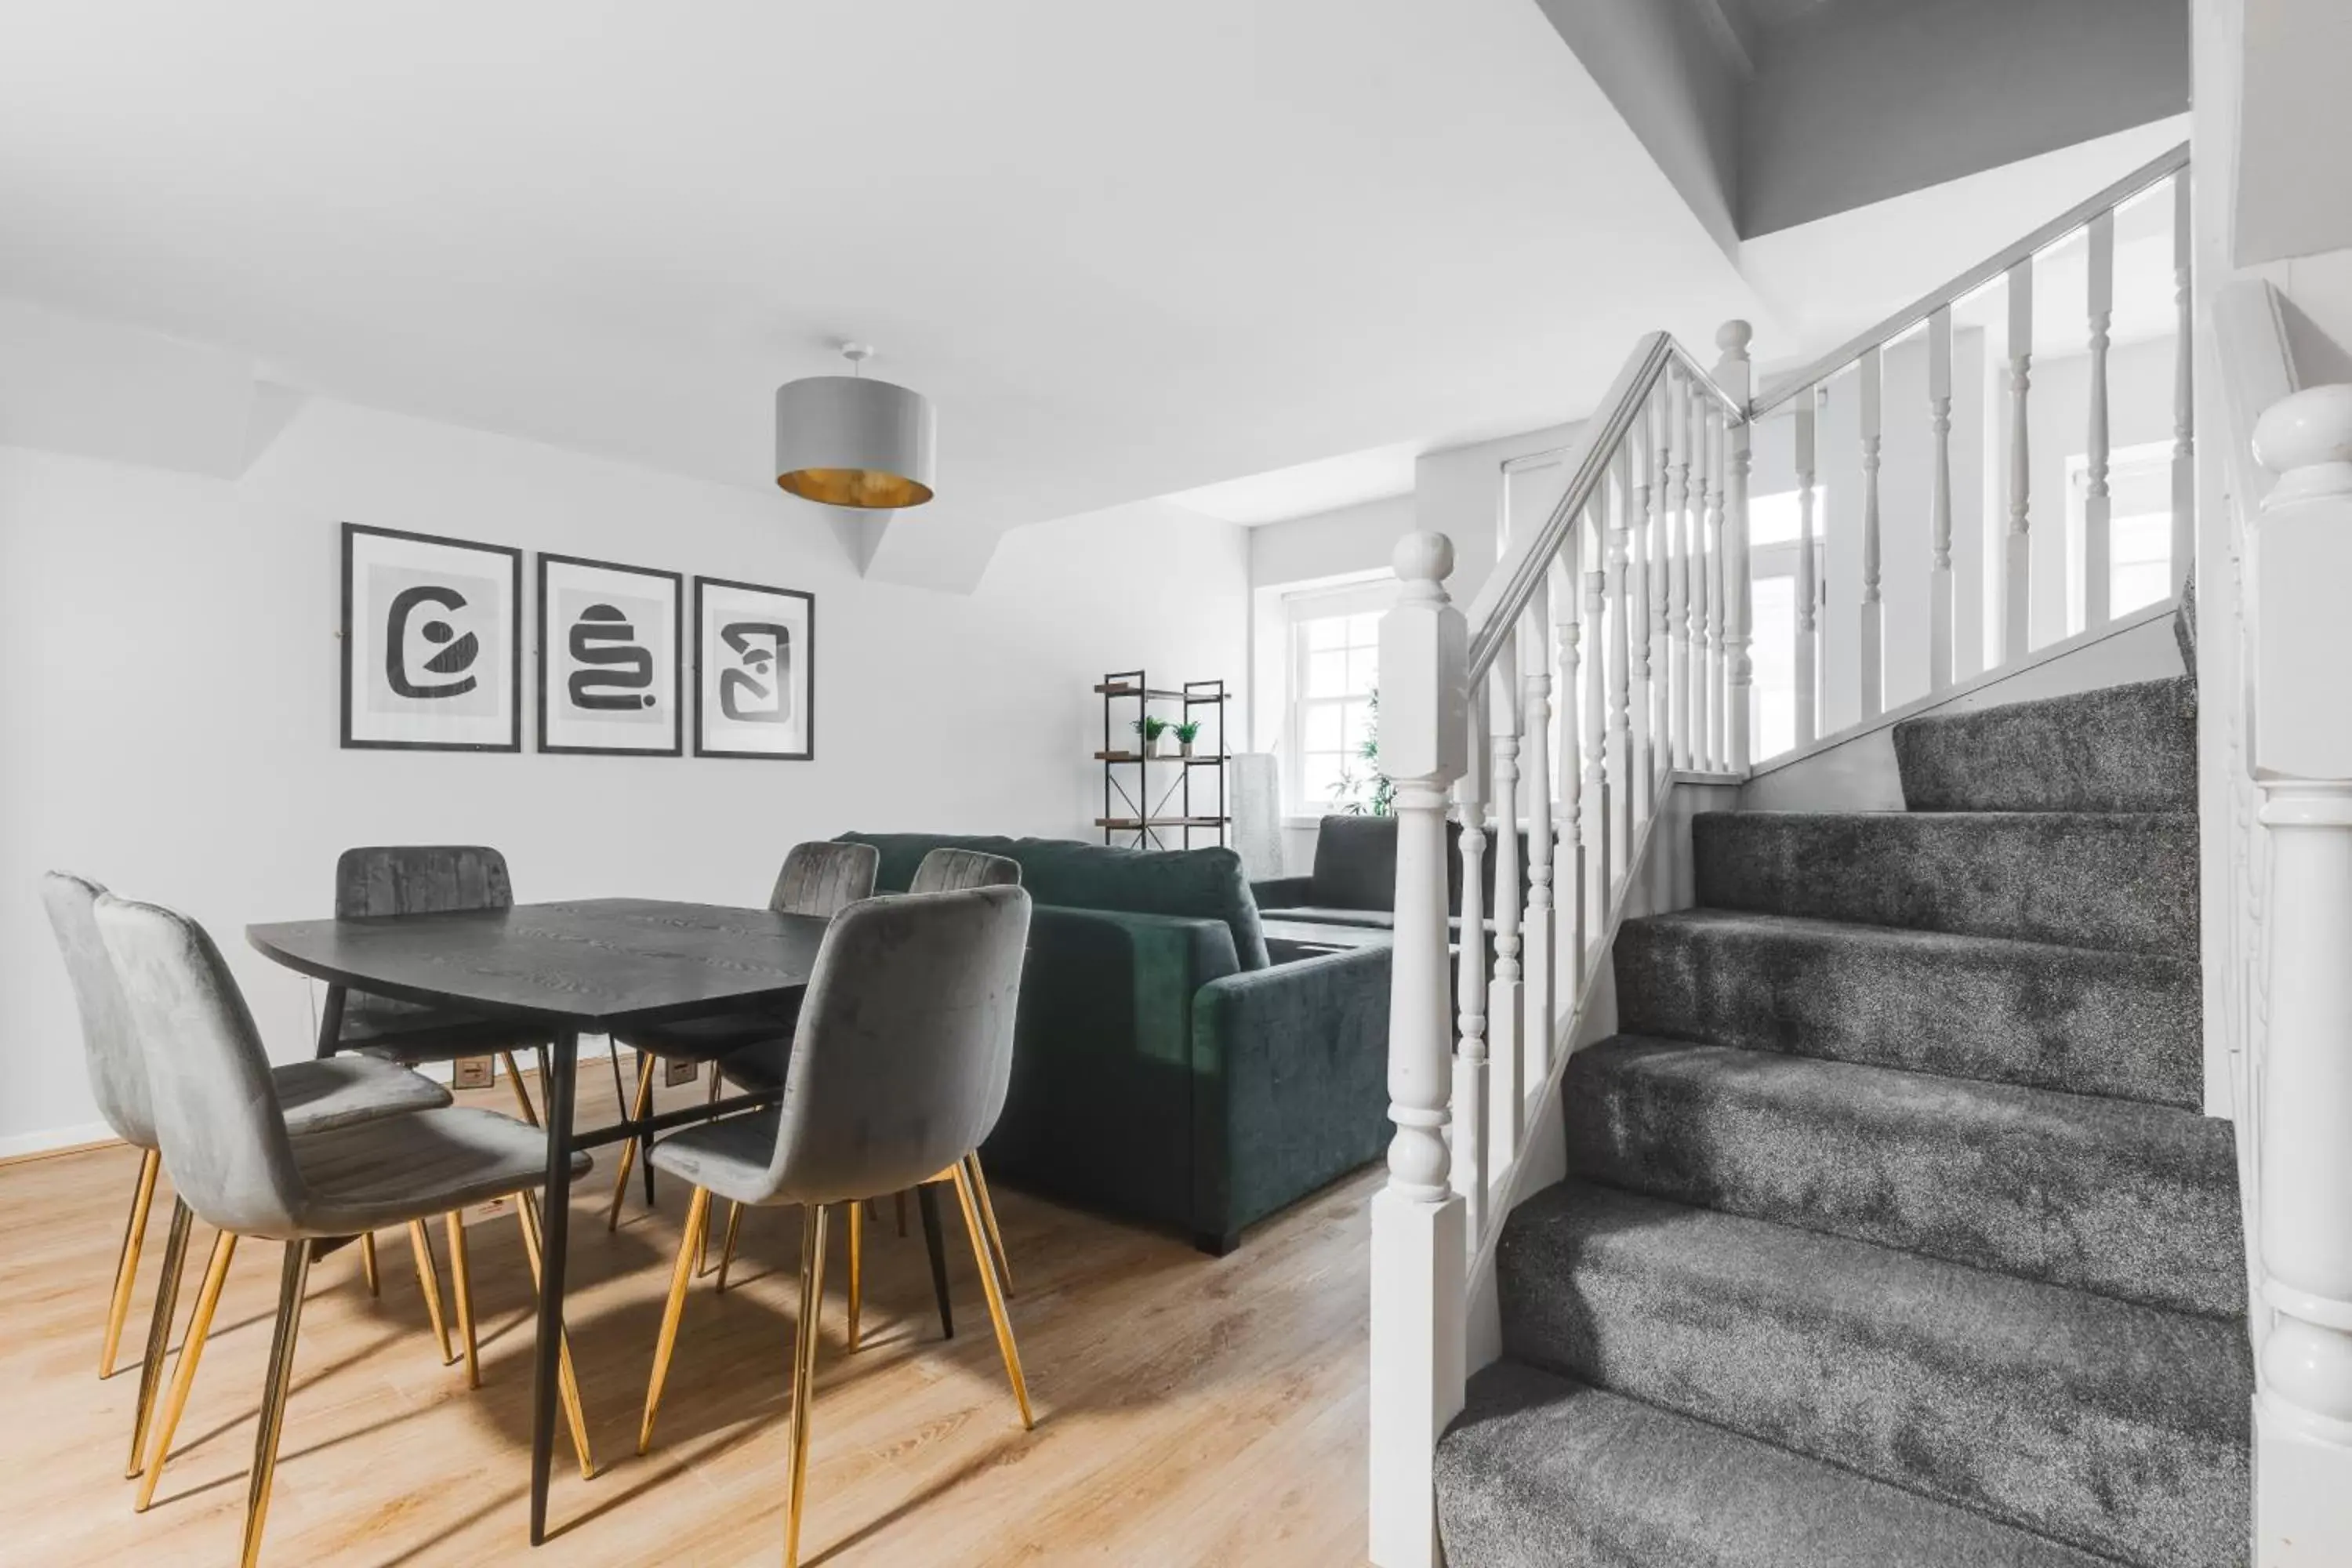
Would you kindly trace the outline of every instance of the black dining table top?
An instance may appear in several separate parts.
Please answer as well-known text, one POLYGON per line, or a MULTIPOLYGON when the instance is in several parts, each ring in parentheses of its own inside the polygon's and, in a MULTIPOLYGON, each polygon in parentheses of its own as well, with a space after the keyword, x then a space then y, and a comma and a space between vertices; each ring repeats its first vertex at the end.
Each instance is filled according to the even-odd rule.
POLYGON ((823 918, 751 909, 637 899, 593 899, 514 906, 504 910, 262 923, 247 927, 247 938, 257 951, 301 973, 367 992, 422 1003, 458 1004, 485 1013, 544 1021, 561 1029, 594 1033, 777 1003, 805 985, 828 922, 823 918))

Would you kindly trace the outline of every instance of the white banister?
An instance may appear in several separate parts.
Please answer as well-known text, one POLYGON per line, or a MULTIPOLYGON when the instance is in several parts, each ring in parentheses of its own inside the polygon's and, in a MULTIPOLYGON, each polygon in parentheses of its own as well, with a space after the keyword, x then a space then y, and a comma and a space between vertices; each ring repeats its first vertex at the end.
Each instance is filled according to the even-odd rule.
POLYGON ((1672 488, 1667 514, 1672 554, 1672 594, 1669 613, 1672 645, 1671 706, 1667 735, 1672 747, 1672 767, 1692 767, 1695 760, 1691 750, 1694 644, 1692 616, 1694 534, 1689 520, 1692 454, 1692 396, 1687 384, 1678 377, 1670 377, 1667 389, 1671 412, 1671 458, 1672 488))
POLYGON ((1443 534, 1414 534, 1401 541, 1393 555, 1399 598, 1382 618, 1379 646, 1382 689, 1381 762, 1395 788, 1397 876, 1388 1068, 1392 1137, 1386 1180, 1370 1203, 1370 1548, 1380 1568, 1435 1568, 1440 1557, 1435 1523, 1433 1458, 1436 1439, 1463 1405, 1466 1357, 1465 1289, 1467 1231, 1463 1199, 1452 1191, 1448 1140, 1454 1069, 1445 960, 1448 947, 1444 818, 1448 792, 1467 766, 1467 627, 1443 586, 1453 567, 1453 546, 1443 534))
POLYGON ((1796 584, 1794 674, 1794 733, 1797 745, 1811 743, 1818 734, 1819 648, 1818 607, 1820 595, 1816 562, 1815 519, 1817 480, 1816 436, 1818 414, 1826 388, 1811 389, 1797 404, 1793 419, 1800 529, 1796 584))
MULTIPOLYGON (((1521 1045, 1525 1084, 1541 1083, 1548 1069, 1552 1036, 1552 978, 1557 960, 1555 848, 1549 739, 1554 684, 1552 659, 1555 631, 1549 573, 1539 577, 1523 621, 1520 768, 1529 882, 1521 929, 1521 1045)), ((1572 602, 1566 606, 1571 620, 1576 610, 1572 602)))
POLYGON ((1606 619, 1609 643, 1607 661, 1611 682, 1607 729, 1608 829, 1612 856, 1605 858, 1600 873, 1604 889, 1613 884, 1618 860, 1629 852, 1636 810, 1645 806, 1633 762, 1635 710, 1632 664, 1632 638, 1642 616, 1628 611, 1638 599, 1630 581, 1635 568, 1631 538, 1640 511, 1632 491, 1634 439, 1620 447, 1613 479, 1613 500, 1605 510, 1610 521, 1606 563, 1608 577, 1606 619))
POLYGON ((2006 279, 2011 433, 2008 478, 2008 524, 2003 562, 2002 656, 2005 661, 2021 661, 2029 652, 2032 571, 2030 527, 2031 483, 2029 400, 2033 337, 2032 261, 2030 256, 2010 268, 2006 279))
MULTIPOLYGON (((1746 772, 1751 762, 1752 586, 1749 564, 1748 491, 1753 422, 1741 417, 1728 428, 1725 510, 1727 536, 1723 576, 1727 585, 1726 701, 1727 715, 1725 763, 1732 772, 1746 772)), ((1718 330, 1717 341, 1722 355, 1717 368, 1717 380, 1733 398, 1745 405, 1751 394, 1752 367, 1748 350, 1754 331, 1748 322, 1734 320, 1718 330)))
POLYGON ((1859 395, 1862 496, 1862 587, 1859 626, 1858 681, 1862 718, 1875 718, 1884 709, 1883 606, 1880 583, 1881 572, 1880 469, 1881 466, 1882 351, 1874 346, 1864 353, 1859 361, 1859 395))
POLYGON ((1953 332, 1951 310, 1948 306, 1933 313, 1928 324, 1930 431, 1933 444, 1929 524, 1930 544, 1929 620, 1929 683, 1931 691, 1940 691, 1953 684, 1955 657, 1955 582, 1952 563, 1952 475, 1950 451, 1953 332))
POLYGON ((1486 1032, 1487 982, 1484 903, 1488 721, 1486 686, 1482 683, 1472 697, 1469 721, 1472 742, 1466 748, 1464 772, 1454 786, 1462 883, 1454 983, 1459 1034, 1455 1055, 1453 1190, 1465 1200, 1466 1237, 1472 1245, 1484 1230, 1493 1174, 1486 1032))
MULTIPOLYGON (((1582 791, 1586 805, 1580 852, 1580 914, 1575 924, 1573 947, 1564 966, 1563 996, 1571 1000, 1581 994, 1592 933, 1606 915, 1612 848, 1610 802, 1605 730, 1602 716, 1606 661, 1598 647, 1587 659, 1583 715, 1584 772, 1582 791)), ((1598 567, 1586 574, 1584 588, 1585 621, 1598 632, 1605 614, 1607 574, 1598 567)))
MULTIPOLYGON (((1562 609, 1559 624, 1559 731, 1557 767, 1563 814, 1559 825, 1559 871, 1554 905, 1554 942, 1546 977, 1551 997, 1574 995, 1577 972, 1576 942, 1584 906, 1584 817, 1593 804, 1585 797, 1580 747, 1582 722, 1590 708, 1581 672, 1586 666, 1599 668, 1598 627, 1590 654, 1582 642, 1586 619, 1576 579, 1576 564, 1591 521, 1588 508, 1547 585, 1562 609)), ((1545 1069, 1556 1016, 1547 1016, 1545 1069)))
POLYGON ((1647 589, 1651 631, 1650 676, 1652 689, 1651 750, 1645 760, 1653 801, 1674 758, 1672 721, 1675 672, 1671 660, 1671 583, 1674 572, 1670 493, 1670 393, 1664 386, 1652 394, 1643 423, 1648 431, 1651 479, 1648 494, 1647 589))
POLYGON ((1706 479, 1699 518, 1701 531, 1706 641, 1706 660, 1700 672, 1702 699, 1699 707, 1699 745, 1703 765, 1711 772, 1720 770, 1725 754, 1725 589, 1723 565, 1725 417, 1722 410, 1711 405, 1705 408, 1701 452, 1706 479))
POLYGON ((1490 723, 1490 843, 1495 863, 1493 915, 1496 922, 1493 968, 1487 1005, 1491 1108, 1488 1129, 1490 1157, 1496 1171, 1507 1169, 1517 1159, 1524 1098, 1527 1026, 1521 958, 1522 879, 1522 835, 1519 828, 1519 727, 1523 713, 1516 638, 1502 639, 1487 680, 1490 723))
POLYGON ((2173 254, 2176 319, 2174 441, 2171 468, 2171 544, 2168 562, 2169 584, 2176 590, 2189 577, 2195 562, 2196 492, 2194 457, 2194 303, 2191 286, 2192 219, 2191 184, 2185 169, 2173 179, 2173 254))
POLYGON ((2262 1345, 2256 1413, 2256 1543, 2262 1564, 2352 1561, 2352 1513, 2343 1503, 2352 1481, 2352 708, 2343 694, 2349 668, 2340 605, 2342 584, 2352 578, 2352 384, 2301 391, 2269 408, 2254 427, 2260 460, 2281 476, 2260 511, 2252 553, 2254 768, 2271 852, 2267 938, 2267 1039, 2259 1071, 2258 1244, 2262 1300, 2275 1315, 2262 1345))
POLYGON ((2087 228, 2089 380, 2084 512, 2084 628, 2090 631, 2105 625, 2110 617, 2111 558, 2109 473, 2110 462, 2108 368, 2114 283, 2114 220, 2112 211, 2095 216, 2087 228))

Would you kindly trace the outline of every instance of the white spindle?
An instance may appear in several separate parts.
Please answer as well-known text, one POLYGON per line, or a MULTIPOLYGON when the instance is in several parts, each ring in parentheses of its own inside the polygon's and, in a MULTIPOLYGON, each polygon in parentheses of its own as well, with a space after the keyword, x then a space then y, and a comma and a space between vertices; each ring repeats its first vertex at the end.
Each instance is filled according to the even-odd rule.
POLYGON ((1495 863, 1493 913, 1496 923, 1493 973, 1487 1005, 1491 1103, 1488 1134, 1493 1167, 1498 1171, 1509 1169, 1517 1157, 1525 1092, 1526 1024, 1521 950, 1521 923, 1523 912, 1522 838, 1518 824, 1520 726, 1523 711, 1516 638, 1503 638, 1489 674, 1490 749, 1490 843, 1495 863))
POLYGON ((1452 568, 1453 546, 1442 534, 1415 534, 1400 542, 1393 558, 1399 596, 1381 622, 1382 765, 1394 784, 1398 826, 1388 1082, 1395 1133, 1388 1151, 1388 1179, 1370 1202, 1370 1555, 1382 1568, 1434 1568, 1438 1559, 1433 1487, 1434 1442, 1463 1405, 1466 1349, 1465 1276, 1467 1233, 1463 1200, 1452 1191, 1449 1150, 1453 1030, 1447 1004, 1445 816, 1448 790, 1467 765, 1467 627, 1442 585, 1452 568))
POLYGON ((2088 226, 2089 395, 2084 530, 2084 629, 2095 629, 2105 624, 2110 616, 2111 563, 2109 469, 2108 362, 2114 280, 2114 218, 2112 211, 2095 216, 2088 226))
MULTIPOLYGON (((1744 415, 1727 427, 1725 506, 1727 545, 1724 559, 1727 619, 1726 655, 1727 764, 1733 772, 1745 773, 1751 762, 1752 621, 1752 585, 1749 564, 1748 482, 1751 459, 1752 424, 1744 415)), ((1744 410, 1752 393, 1752 367, 1748 352, 1753 328, 1744 321, 1732 321, 1718 330, 1717 342, 1723 354, 1716 370, 1718 382, 1744 410)))
POLYGON ((1484 1231, 1493 1173, 1486 1031, 1487 980, 1484 905, 1488 717, 1484 683, 1472 697, 1470 721, 1472 742, 1466 749, 1465 770, 1454 786, 1455 809, 1461 826, 1458 841, 1462 877, 1454 986, 1460 1023, 1454 1069, 1453 1190, 1465 1201, 1465 1236, 1473 1248, 1484 1231))
POLYGON ((1555 991, 1552 979, 1557 961, 1555 847, 1549 741, 1553 699, 1554 605, 1548 572, 1538 578, 1525 622, 1528 634, 1521 651, 1522 692, 1521 799, 1526 826, 1529 881, 1521 933, 1523 1092, 1538 1090, 1547 1079, 1554 1026, 1551 1005, 1555 991))
POLYGON ((1646 416, 1651 465, 1647 521, 1646 576, 1650 633, 1648 666, 1652 700, 1648 750, 1643 760, 1654 804, 1666 771, 1673 766, 1673 697, 1675 671, 1672 664, 1670 587, 1673 574, 1670 499, 1670 389, 1663 385, 1653 394, 1646 416))
POLYGON ((1724 412, 1711 396, 1705 402, 1702 453, 1706 479, 1700 515, 1706 657, 1700 672, 1701 697, 1699 734, 1707 770, 1721 771, 1725 757, 1725 692, 1724 468, 1727 442, 1724 412))
POLYGON ((1598 800, 1587 798, 1580 769, 1580 742, 1585 720, 1598 713, 1589 702, 1582 671, 1601 668, 1598 623, 1593 623, 1593 646, 1587 650, 1582 634, 1586 622, 1576 570, 1593 524, 1589 508, 1580 513, 1569 541, 1546 576, 1546 591, 1555 595, 1561 612, 1559 626, 1559 707, 1558 774, 1562 810, 1559 849, 1560 865, 1554 914, 1553 965, 1548 976, 1564 1012, 1576 994, 1580 972, 1577 943, 1586 908, 1585 820, 1598 800))
POLYGON ((2031 484, 2029 401, 2033 336, 2032 258, 2029 257, 2012 265, 2007 271, 2009 386, 2011 395, 2011 432, 2008 495, 2009 523, 2004 545, 2002 658, 2009 663, 2021 660, 2029 651, 2032 573, 2030 528, 2031 484))
POLYGON ((1627 608, 1635 600, 1628 580, 1634 568, 1630 536, 1639 511, 1632 491, 1634 438, 1630 435, 1617 450, 1612 471, 1613 503, 1603 508, 1612 522, 1608 537, 1607 569, 1609 580, 1605 622, 1609 636, 1608 664, 1612 682, 1608 722, 1608 827, 1612 851, 1600 870, 1604 886, 1612 885, 1618 864, 1628 854, 1636 807, 1633 724, 1634 717, 1631 644, 1633 617, 1627 608))
POLYGON ((2264 797, 2259 819, 2268 828, 2270 868, 2263 936, 2267 947, 2267 1042, 2259 1065, 2259 1310, 2271 1313, 2255 1402, 2255 1562, 2265 1564, 2352 1562, 2352 710, 2343 700, 2342 584, 2352 578, 2352 384, 2307 388, 2266 410, 2252 433, 2259 459, 2280 476, 2253 526, 2253 773, 2264 797))
POLYGON ((1817 738, 1819 586, 1816 571, 1815 517, 1817 416, 1827 390, 1816 386, 1798 395, 1793 419, 1800 526, 1796 584, 1794 672, 1794 729, 1796 744, 1806 745, 1817 738))
POLYGON ((1696 763, 1691 744, 1693 640, 1692 636, 1693 530, 1689 521, 1692 452, 1691 393, 1677 373, 1669 372, 1669 391, 1672 411, 1672 492, 1667 514, 1673 552, 1671 601, 1669 610, 1672 661, 1671 679, 1671 710, 1668 731, 1672 751, 1672 767, 1688 769, 1696 763))
POLYGON ((1882 351, 1874 346, 1862 355, 1859 367, 1862 508, 1862 594, 1860 609, 1859 668, 1860 714, 1864 719, 1875 718, 1884 710, 1883 607, 1881 591, 1881 542, 1880 491, 1882 394, 1882 351))
POLYGON ((2189 174, 2185 168, 2173 178, 2173 247, 2176 321, 2174 424, 2174 446, 2171 468, 2171 545, 2168 563, 2169 588, 2177 593, 2193 573, 2195 559, 2195 518, 2193 342, 2194 308, 2191 288, 2192 208, 2189 174))
MULTIPOLYGON (((1589 945, 1606 917, 1610 888, 1608 870, 1611 848, 1606 739, 1603 719, 1605 661, 1597 648, 1586 663, 1583 719, 1585 761, 1582 789, 1585 805, 1582 839, 1581 917, 1577 923, 1566 993, 1571 1004, 1581 993, 1589 945)), ((1599 628, 1604 611, 1607 577, 1604 570, 1593 569, 1584 576, 1585 623, 1599 628)))
POLYGON ((1934 311, 1928 321, 1928 395, 1933 455, 1929 520, 1931 555, 1929 595, 1929 689, 1942 691, 1953 683, 1955 655, 1955 583, 1952 563, 1952 477, 1950 453, 1952 392, 1952 315, 1948 305, 1934 311))

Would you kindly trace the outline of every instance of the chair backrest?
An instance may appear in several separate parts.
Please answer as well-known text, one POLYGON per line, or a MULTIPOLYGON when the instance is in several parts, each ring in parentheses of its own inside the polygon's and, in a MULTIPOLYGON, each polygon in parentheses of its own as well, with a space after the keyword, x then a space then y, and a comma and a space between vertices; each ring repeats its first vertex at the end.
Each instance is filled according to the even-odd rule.
POLYGON ((241 992, 210 937, 195 921, 168 909, 104 895, 95 903, 94 919, 116 972, 146 1070, 163 1161, 178 1195, 206 1223, 244 1235, 282 1237, 295 1234, 304 1190, 265 1051, 241 992))
POLYGON ((786 855, 768 906, 773 912, 832 918, 850 904, 874 896, 880 858, 878 849, 865 844, 824 841, 797 844, 786 855))
POLYGON ((137 1148, 158 1147, 144 1066, 121 990, 94 918, 95 904, 108 891, 102 885, 70 873, 51 870, 42 878, 42 897, 66 965, 80 1020, 89 1082, 101 1116, 116 1135, 137 1148))
POLYGON ((910 894, 931 894, 985 887, 1021 886, 1023 868, 1013 858, 964 848, 943 847, 929 850, 918 868, 908 889, 910 894))
POLYGON ((938 1173, 980 1144, 1003 1111, 1011 1072, 1016 1005, 1030 919, 1029 895, 1017 887, 992 887, 943 894, 887 896, 855 904, 836 917, 824 937, 803 1002, 783 1087, 778 1137, 769 1171, 772 1198, 801 1203, 831 1202, 902 1190, 938 1173))
MULTIPOLYGON (((346 849, 338 859, 335 877, 335 915, 346 919, 509 908, 514 901, 507 865, 499 850, 481 846, 370 846, 346 849)), ((345 1025, 383 1022, 425 1010, 415 1005, 352 989, 345 994, 343 1015, 345 1025)))

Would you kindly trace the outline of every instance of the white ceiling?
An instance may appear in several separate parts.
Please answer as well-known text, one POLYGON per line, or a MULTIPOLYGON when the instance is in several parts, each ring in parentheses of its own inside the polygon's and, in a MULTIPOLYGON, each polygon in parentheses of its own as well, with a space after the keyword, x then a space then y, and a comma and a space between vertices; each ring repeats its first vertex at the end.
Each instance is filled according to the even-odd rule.
POLYGON ((1529 0, 1204 0, 1174 8, 1074 0, 709 0, 688 5, 425 0, 362 8, 295 0, 13 0, 0 79, 0 294, 251 353, 268 375, 300 388, 721 480, 770 488, 771 393, 780 380, 836 369, 831 344, 850 336, 879 345, 871 372, 929 392, 939 402, 940 500, 858 540, 877 574, 968 588, 1003 528, 1367 448, 1434 445, 1542 425, 1588 410, 1638 331, 1663 325, 1702 343, 1723 317, 1755 310, 1746 287, 1529 0))

